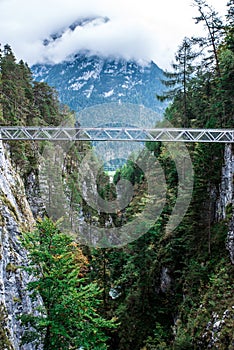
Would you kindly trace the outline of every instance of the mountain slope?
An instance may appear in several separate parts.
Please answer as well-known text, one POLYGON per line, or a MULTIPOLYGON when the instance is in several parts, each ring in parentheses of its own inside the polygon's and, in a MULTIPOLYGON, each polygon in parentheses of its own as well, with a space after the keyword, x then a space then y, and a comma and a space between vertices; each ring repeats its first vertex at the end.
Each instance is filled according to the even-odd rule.
POLYGON ((34 78, 38 81, 43 81, 56 88, 62 103, 68 104, 74 111, 78 112, 85 108, 99 104, 114 102, 131 103, 144 106, 151 109, 162 116, 165 105, 156 99, 156 94, 160 94, 165 88, 161 82, 163 76, 163 72, 153 61, 146 65, 141 65, 133 61, 127 61, 123 59, 103 58, 96 55, 91 56, 87 53, 80 53, 75 55, 73 59, 56 64, 37 64, 32 67, 34 78))

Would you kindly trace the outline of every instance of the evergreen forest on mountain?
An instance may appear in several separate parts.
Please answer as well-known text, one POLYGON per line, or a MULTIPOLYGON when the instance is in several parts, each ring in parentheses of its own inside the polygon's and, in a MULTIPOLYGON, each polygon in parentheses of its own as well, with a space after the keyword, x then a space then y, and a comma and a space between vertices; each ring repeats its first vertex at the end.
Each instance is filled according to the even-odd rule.
MULTIPOLYGON (((193 164, 194 176, 192 199, 184 218, 174 230, 169 232, 166 228, 177 198, 179 181, 175 163, 166 142, 147 142, 144 147, 157 158, 163 170, 167 187, 165 204, 159 219, 149 226, 148 232, 126 245, 115 247, 103 247, 87 246, 60 229, 60 222, 44 213, 43 217, 35 218, 36 223, 31 232, 22 232, 20 239, 22 246, 28 250, 29 262, 25 269, 34 277, 27 285, 33 299, 41 296, 43 303, 36 314, 22 314, 21 319, 26 331, 21 343, 43 344, 43 350, 160 350, 196 350, 211 349, 234 350, 234 265, 226 245, 228 231, 234 218, 232 202, 226 207, 225 217, 219 218, 216 205, 218 199, 224 158, 225 144, 217 143, 191 143, 186 145, 193 164)), ((204 25, 204 37, 184 38, 177 51, 171 71, 164 74, 165 93, 154 97, 169 103, 163 118, 175 127, 198 128, 234 128, 234 0, 229 0, 225 20, 221 20, 218 14, 203 0, 194 0, 194 6, 199 14, 194 20, 204 25)), ((67 106, 60 103, 57 91, 45 83, 35 81, 28 65, 20 59, 18 63, 11 47, 7 43, 0 52, 0 126, 58 126, 62 123, 75 124, 75 113, 67 106)), ((121 178, 130 181, 134 189, 133 199, 126 208, 117 213, 108 214, 95 212, 80 194, 78 185, 78 169, 86 153, 92 150, 92 143, 77 141, 69 149, 64 159, 63 172, 63 182, 70 199, 69 205, 75 210, 82 210, 84 220, 88 222, 93 219, 99 227, 121 227, 123 221, 132 220, 148 200, 147 191, 147 182, 142 171, 130 160, 115 172, 112 183, 104 169, 99 170, 99 191, 103 199, 112 200, 116 198, 116 185, 121 178)), ((47 141, 9 141, 6 145, 13 163, 27 186, 27 177, 33 173, 37 177, 42 152, 47 146, 47 141)), ((0 349, 11 349, 4 333, 5 318, 0 316, 0 349)))

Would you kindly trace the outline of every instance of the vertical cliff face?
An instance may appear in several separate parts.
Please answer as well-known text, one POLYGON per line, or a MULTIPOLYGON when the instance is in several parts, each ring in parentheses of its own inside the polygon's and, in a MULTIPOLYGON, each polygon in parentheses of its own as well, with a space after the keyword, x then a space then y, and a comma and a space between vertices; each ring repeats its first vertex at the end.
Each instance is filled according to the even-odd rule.
POLYGON ((230 227, 230 229, 228 233, 227 239, 226 246, 229 251, 231 260, 233 265, 234 265, 234 213, 232 219, 230 227))
POLYGON ((229 227, 229 231, 227 237, 226 246, 229 252, 232 264, 234 264, 234 205, 233 207, 234 201, 234 151, 233 146, 229 145, 227 154, 228 154, 228 162, 230 170, 229 175, 230 173, 229 180, 229 184, 230 182, 229 189, 229 193, 231 198, 229 199, 230 203, 229 210, 227 214, 227 215, 231 215, 231 219, 229 227))
MULTIPOLYGON (((229 253, 231 263, 234 264, 234 210, 233 206, 234 196, 234 155, 233 146, 230 144, 225 145, 224 162, 222 170, 222 174, 219 192, 219 197, 216 208, 216 220, 225 220, 228 226, 228 231, 226 241, 226 247, 229 253)), ((229 329, 233 329, 234 311, 233 299, 225 297, 227 300, 231 300, 224 311, 220 306, 220 312, 213 311, 210 320, 207 325, 202 338, 207 347, 207 348, 224 349, 226 345, 221 343, 226 339, 228 339, 228 335, 229 329), (226 333, 225 337, 222 335, 226 333)), ((234 340, 232 337, 232 345, 227 349, 233 349, 234 344, 234 340)), ((221 274, 216 278, 222 278, 221 274)))
POLYGON ((233 206, 234 200, 234 154, 232 144, 225 145, 224 159, 224 163, 222 171, 222 175, 220 187, 220 195, 219 199, 217 203, 216 212, 216 216, 217 220, 221 220, 226 219, 229 224, 229 230, 227 235, 226 246, 229 252, 232 264, 234 264, 234 210, 233 206))
POLYGON ((35 348, 33 344, 21 346, 21 340, 23 332, 21 323, 18 317, 25 312, 31 312, 33 306, 26 288, 29 278, 28 274, 18 267, 27 264, 27 254, 20 244, 19 237, 22 231, 32 229, 34 222, 33 216, 29 205, 27 201, 24 188, 23 183, 18 174, 14 170, 6 154, 2 143, 0 143, 0 316, 0 348, 5 350, 10 349, 19 350, 17 349, 27 350, 31 350, 35 348))

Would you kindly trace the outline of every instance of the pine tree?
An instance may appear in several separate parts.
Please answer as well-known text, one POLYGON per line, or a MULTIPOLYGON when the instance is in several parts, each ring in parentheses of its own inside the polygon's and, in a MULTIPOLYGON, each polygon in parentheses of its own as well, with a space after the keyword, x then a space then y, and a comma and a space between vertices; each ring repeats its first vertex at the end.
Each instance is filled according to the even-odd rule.
POLYGON ((1 102, 3 107, 3 114, 4 120, 6 125, 20 125, 24 121, 20 120, 18 111, 20 98, 21 96, 21 91, 18 91, 19 84, 17 80, 18 74, 18 69, 15 57, 9 45, 4 46, 3 54, 1 58, 1 72, 2 88, 1 90, 2 94, 1 98, 2 98, 1 102))
POLYGON ((188 86, 189 82, 192 78, 196 67, 194 64, 195 59, 199 56, 199 53, 193 51, 192 43, 190 39, 186 38, 185 37, 177 52, 175 56, 175 63, 172 64, 173 72, 165 72, 164 74, 166 79, 161 81, 170 89, 162 95, 157 95, 157 98, 162 101, 179 97, 179 99, 183 101, 182 106, 182 111, 183 116, 181 122, 182 126, 188 126, 189 113, 188 100, 188 86))
POLYGON ((33 88, 35 106, 39 112, 42 119, 44 124, 45 123, 48 125, 53 125, 57 126, 58 125, 63 121, 62 118, 59 102, 58 97, 56 90, 45 83, 43 82, 36 82, 35 80, 33 88))
POLYGON ((226 36, 225 40, 227 44, 228 49, 234 52, 234 0, 230 0, 227 5, 228 7, 228 12, 226 16, 227 23, 226 24, 226 36))
POLYGON ((195 17, 196 23, 202 22, 208 34, 206 37, 193 38, 194 43, 197 43, 203 49, 207 49, 208 53, 205 57, 201 66, 208 67, 213 64, 215 65, 215 69, 219 78, 221 74, 220 71, 218 52, 218 47, 222 41, 224 34, 224 26, 218 14, 212 7, 207 4, 206 0, 194 0, 194 6, 199 10, 199 16, 195 17))
POLYGON ((94 283, 86 284, 82 271, 85 271, 87 260, 83 255, 80 249, 70 236, 65 235, 61 233, 56 225, 49 218, 43 221, 39 221, 34 232, 24 234, 22 242, 24 246, 29 252, 30 261, 29 266, 24 268, 34 277, 34 280, 28 284, 28 288, 32 293, 32 297, 36 298, 39 294, 42 298, 43 304, 38 315, 23 315, 22 320, 29 330, 32 328, 36 331, 26 332, 24 339, 25 343, 34 340, 43 340, 43 350, 66 350, 72 348, 79 348, 97 350, 106 349, 106 345, 107 338, 104 333, 104 330, 113 327, 113 323, 102 318, 97 312, 100 302, 99 298, 100 292, 98 286, 94 283))

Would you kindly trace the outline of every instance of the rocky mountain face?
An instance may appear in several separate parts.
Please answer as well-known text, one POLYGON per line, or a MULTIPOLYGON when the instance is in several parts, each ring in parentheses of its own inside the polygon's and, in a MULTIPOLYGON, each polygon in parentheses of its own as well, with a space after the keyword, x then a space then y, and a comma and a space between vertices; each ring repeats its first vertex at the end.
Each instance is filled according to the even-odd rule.
MULTIPOLYGON (((163 72, 153 61, 146 65, 142 65, 134 61, 127 61, 123 59, 105 58, 84 53, 78 53, 72 58, 66 61, 56 64, 38 64, 31 67, 35 80, 48 83, 51 86, 55 87, 58 92, 58 96, 62 103, 69 105, 70 108, 75 111, 80 124, 87 127, 118 126, 127 126, 154 127, 159 120, 161 120, 166 106, 166 102, 160 102, 156 97, 157 94, 161 95, 165 88, 161 81, 163 78, 163 72)), ((105 170, 114 170, 124 164, 131 153, 139 149, 137 143, 129 144, 118 144, 111 145, 110 143, 100 142, 96 148, 96 152, 105 164, 105 170), (108 160, 112 157, 114 159, 112 163, 108 160)), ((55 41, 58 40, 58 34, 45 43, 50 46, 51 40, 55 41)))
POLYGON ((26 288, 31 277, 24 271, 20 267, 27 264, 27 253, 20 244, 19 238, 22 231, 31 230, 34 224, 34 220, 31 209, 27 200, 24 185, 22 180, 12 166, 10 161, 1 142, 0 144, 0 348, 6 350, 31 350, 35 349, 35 344, 21 345, 23 330, 21 323, 18 317, 23 313, 31 313, 35 307, 39 305, 40 301, 32 302, 26 288))
MULTIPOLYGON (((234 186, 233 182, 234 174, 234 155, 233 146, 229 144, 226 144, 225 147, 223 168, 222 169, 222 174, 219 191, 218 198, 216 202, 216 208, 215 213, 217 221, 223 220, 227 220, 228 230, 226 241, 226 249, 228 250, 231 262, 234 266, 234 213, 233 209, 234 191, 234 186)), ((220 333, 225 326, 231 320, 229 319, 234 319, 234 305, 229 305, 231 306, 222 313, 224 314, 219 314, 216 312, 212 312, 212 317, 207 325, 206 330, 203 335, 203 340, 208 343, 208 348, 215 348, 219 349, 220 347, 215 344, 219 343, 219 337, 220 333), (209 331, 212 336, 209 336, 209 331)))
MULTIPOLYGON (((130 103, 138 105, 143 105, 162 116, 164 110, 166 105, 156 99, 156 94, 159 94, 166 89, 160 80, 163 79, 163 71, 153 62, 143 65, 133 61, 127 61, 123 59, 105 58, 88 54, 90 53, 78 53, 72 59, 56 64, 38 64, 31 67, 34 77, 37 81, 46 82, 57 89, 61 102, 70 106, 70 108, 77 112, 89 107, 96 105, 111 103, 130 103)), ((156 121, 151 120, 151 127, 156 121)), ((103 120, 104 125, 107 121, 103 120)), ((116 121, 121 123, 121 120, 116 121)))
POLYGON ((217 202, 216 213, 217 220, 228 219, 229 225, 229 229, 226 242, 226 247, 229 252, 232 264, 234 264, 234 214, 233 210, 234 194, 234 186, 233 182, 234 174, 234 153, 232 145, 225 145, 224 159, 224 163, 222 171, 222 176, 220 186, 220 196, 217 202))

